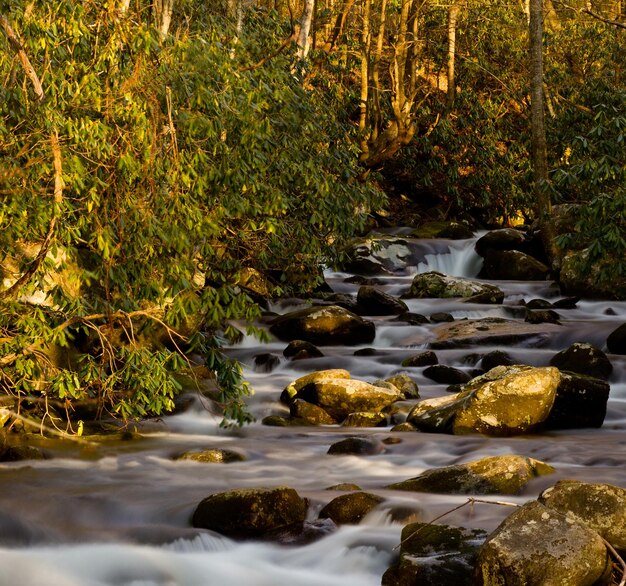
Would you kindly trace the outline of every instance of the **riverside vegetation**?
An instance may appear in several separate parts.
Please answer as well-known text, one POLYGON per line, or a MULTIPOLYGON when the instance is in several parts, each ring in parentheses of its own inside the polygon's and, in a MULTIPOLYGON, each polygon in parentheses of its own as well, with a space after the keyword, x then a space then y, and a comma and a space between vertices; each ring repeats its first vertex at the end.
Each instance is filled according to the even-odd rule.
MULTIPOLYGON (((268 415, 265 425, 324 425, 503 437, 601 426, 606 414, 612 363, 598 347, 581 344, 565 348, 563 362, 538 367, 515 363, 507 355, 482 356, 483 368, 474 372, 438 364, 433 351, 486 340, 506 346, 557 334, 561 311, 576 307, 577 296, 626 299, 626 220, 622 5, 616 2, 546 5, 544 41, 549 177, 532 176, 526 43, 527 16, 518 4, 385 2, 301 3, 298 23, 281 2, 230 2, 209 7, 193 2, 55 2, 0 3, 0 142, 1 248, 0 329, 0 451, 5 460, 36 457, 42 453, 19 442, 20 432, 31 429, 75 439, 184 407, 178 398, 192 386, 204 389, 226 426, 253 421, 245 400, 250 391, 236 353, 226 349, 248 333, 286 341, 290 359, 323 358, 325 344, 369 345, 379 333, 370 316, 393 316, 411 326, 440 323, 427 351, 406 357, 406 366, 441 384, 450 384, 454 395, 420 400, 418 387, 406 373, 367 383, 346 370, 316 371, 286 386, 282 399, 289 413, 268 415), (383 281, 417 266, 416 237, 460 233, 468 240, 477 229, 493 228, 524 218, 523 230, 494 230, 476 243, 484 280, 558 280, 563 298, 510 308, 516 321, 498 317, 459 321, 451 315, 423 316, 409 310, 413 299, 466 298, 469 305, 500 305, 508 296, 494 284, 455 279, 436 271, 420 271, 400 300, 383 281), (326 291, 323 267, 350 270, 363 283, 356 296, 326 291), (271 316, 270 303, 304 295, 316 303, 294 315, 271 316), (410 236, 367 233, 393 224, 413 226, 410 236), (547 195, 556 206, 538 204, 547 195)), ((514 513, 491 537, 464 528, 422 539, 434 526, 407 527, 397 561, 384 573, 383 584, 426 583, 609 583, 623 533, 609 515, 621 507, 621 489, 608 485, 559 483, 514 513), (428 571, 411 560, 433 546, 441 561, 428 571), (583 568, 554 563, 565 550, 588 556, 583 568), (517 547, 529 525, 540 527, 535 551, 517 547), (577 503, 594 501, 601 511, 576 510, 577 503)), ((332 501, 311 524, 308 504, 290 487, 216 491, 199 504, 192 525, 236 537, 274 539, 298 545, 324 537, 343 524, 356 524, 386 499, 360 490, 332 501)), ((555 471, 549 463, 514 455, 431 470, 415 478, 386 485, 383 489, 464 494, 519 494, 529 481, 555 471)), ((381 454, 385 447, 376 441, 350 438, 330 453, 381 454)), ((242 454, 215 449, 182 457, 208 462, 237 462, 242 454)), ((609 354, 624 355, 624 325, 600 340, 609 354)), ((281 363, 272 354, 255 358, 260 369, 281 363)))

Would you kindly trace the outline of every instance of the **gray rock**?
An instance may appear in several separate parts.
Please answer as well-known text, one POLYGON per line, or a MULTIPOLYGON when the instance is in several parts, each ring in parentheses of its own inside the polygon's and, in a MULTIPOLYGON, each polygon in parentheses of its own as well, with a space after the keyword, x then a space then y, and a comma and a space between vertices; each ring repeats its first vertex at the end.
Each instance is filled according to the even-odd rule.
POLYGON ((436 271, 432 271, 426 273, 416 274, 408 291, 402 296, 405 298, 477 298, 479 295, 482 302, 501 303, 504 297, 504 293, 496 286, 457 277, 451 277, 436 271))
POLYGON ((327 453, 330 455, 347 455, 351 454, 360 455, 376 455, 382 453, 384 450, 384 445, 378 440, 374 438, 362 437, 350 437, 339 441, 331 445, 327 453))
POLYGON ((476 567, 476 584, 486 586, 589 586, 609 583, 612 566, 602 539, 596 532, 566 516, 537 502, 533 501, 516 510, 490 535, 480 550, 476 567))
POLYGON ((391 274, 403 271, 411 264, 415 264, 413 260, 416 254, 416 250, 407 239, 392 237, 384 237, 376 236, 355 241, 347 251, 347 255, 350 259, 344 266, 346 271, 364 275, 391 274))

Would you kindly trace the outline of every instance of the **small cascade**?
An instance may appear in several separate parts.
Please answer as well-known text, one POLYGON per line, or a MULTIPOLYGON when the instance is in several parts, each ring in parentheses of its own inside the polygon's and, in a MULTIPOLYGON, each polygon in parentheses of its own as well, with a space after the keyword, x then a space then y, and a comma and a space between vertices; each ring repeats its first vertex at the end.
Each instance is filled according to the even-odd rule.
POLYGON ((451 276, 460 277, 473 278, 477 276, 482 266, 482 258, 475 252, 474 247, 476 239, 468 239, 470 240, 450 241, 448 248, 448 252, 440 253, 426 254, 423 261, 417 265, 417 273, 423 273, 431 271, 437 271, 451 276))

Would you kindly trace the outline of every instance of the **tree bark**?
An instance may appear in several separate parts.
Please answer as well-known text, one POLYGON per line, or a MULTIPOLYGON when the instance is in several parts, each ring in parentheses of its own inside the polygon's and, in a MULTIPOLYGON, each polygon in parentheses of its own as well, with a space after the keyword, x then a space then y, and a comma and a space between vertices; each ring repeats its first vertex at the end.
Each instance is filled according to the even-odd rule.
POLYGON ((305 0, 305 2, 300 22, 300 31, 297 43, 299 48, 298 51, 298 57, 302 60, 306 59, 310 49, 310 34, 314 11, 315 0, 305 0))
POLYGON ((174 0, 154 0, 153 8, 155 21, 157 27, 162 38, 165 38, 169 34, 174 4, 174 0))
POLYGON ((448 111, 452 110, 456 97, 455 61, 456 55, 456 30, 459 7, 458 3, 451 5, 448 11, 448 51, 447 74, 447 98, 446 103, 448 111))

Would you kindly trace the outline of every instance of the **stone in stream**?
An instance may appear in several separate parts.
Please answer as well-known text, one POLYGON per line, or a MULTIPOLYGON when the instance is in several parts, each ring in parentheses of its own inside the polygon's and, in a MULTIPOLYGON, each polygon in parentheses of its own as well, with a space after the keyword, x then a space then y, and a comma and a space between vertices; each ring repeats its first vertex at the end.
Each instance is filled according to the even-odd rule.
POLYGON ((327 369, 325 370, 316 371, 303 376, 291 382, 283 391, 280 398, 281 402, 289 404, 293 401, 300 390, 307 385, 316 381, 326 379, 351 379, 351 375, 350 372, 344 369, 327 369))
POLYGON ((537 500, 524 505, 507 517, 487 539, 481 548, 476 565, 474 584, 485 586, 505 585, 528 586, 568 585, 575 586, 598 586, 610 583, 612 567, 606 546, 598 534, 573 518, 546 507, 537 500))
POLYGON ((389 489, 431 493, 484 495, 491 494, 506 494, 511 495, 519 493, 531 479, 553 473, 555 469, 543 462, 520 455, 504 455, 488 457, 462 464, 428 470, 417 477, 389 485, 389 489))
POLYGON ((280 365, 280 359, 277 355, 270 353, 261 353, 254 356, 254 367, 255 371, 260 372, 269 372, 273 371, 276 367, 280 365))
POLYGON ((394 385, 382 386, 376 386, 366 382, 354 379, 336 378, 324 378, 313 381, 304 386, 297 392, 296 397, 320 406, 336 420, 341 421, 351 413, 360 412, 379 412, 393 403, 404 398, 401 392, 394 385))
POLYGON ((430 366, 423 371, 424 376, 440 384, 461 384, 469 382, 472 378, 467 372, 456 368, 445 365, 438 364, 430 366))
POLYGON ((385 500, 385 499, 377 495, 365 492, 355 492, 339 496, 335 498, 322 508, 319 514, 320 519, 329 518, 337 525, 350 524, 357 524, 370 512, 385 500))
POLYGON ((474 248, 477 254, 484 257, 489 251, 504 251, 513 250, 524 251, 527 247, 527 239, 524 233, 512 228, 502 228, 504 229, 493 230, 488 232, 476 241, 474 248))
POLYGON ((560 480, 556 485, 543 491, 538 499, 542 504, 580 522, 595 531, 615 548, 621 551, 626 551, 626 489, 606 484, 594 484, 571 480, 560 480))
POLYGON ((610 333, 607 338, 607 348, 610 353, 622 355, 626 355, 626 323, 624 323, 610 333))
POLYGON ((312 425, 332 425, 338 423, 325 410, 318 406, 301 399, 295 399, 290 406, 290 416, 298 420, 303 420, 312 425))
POLYGON ((358 313, 362 315, 382 316, 389 315, 399 315, 408 312, 408 307, 404 302, 374 287, 368 286, 363 286, 358 289, 357 298, 358 313))
POLYGON ((347 345, 366 344, 373 341, 376 333, 374 323, 336 305, 329 306, 317 306, 288 313, 274 319, 270 327, 270 332, 281 340, 289 342, 298 339, 318 345, 347 345))
POLYGON ((376 412, 356 412, 348 415, 342 422, 342 427, 366 428, 371 427, 385 427, 387 424, 387 417, 384 413, 376 412))
POLYGON ((410 586, 418 584, 424 586, 473 586, 473 570, 479 550, 487 535, 485 531, 418 522, 406 525, 402 530, 399 559, 383 574, 381 586, 410 586))
POLYGON ((382 237, 378 236, 360 239, 353 242, 346 252, 349 259, 344 265, 344 270, 361 275, 392 274, 406 270, 408 264, 416 264, 415 260, 419 251, 409 240, 398 237, 382 237))
POLYGON ((438 358, 436 354, 431 350, 427 350, 411 356, 405 359, 401 363, 403 367, 419 367, 433 365, 438 364, 438 358))
POLYGON ((309 358, 321 357, 325 355, 314 344, 301 340, 292 340, 283 351, 283 355, 287 358, 294 360, 309 358))
POLYGON ((502 303, 505 294, 496 286, 458 277, 452 277, 436 271, 431 271, 415 275, 409 290, 401 297, 406 298, 471 298, 478 303, 492 303, 497 304, 502 303))
POLYGON ((550 361, 550 365, 555 366, 563 371, 569 371, 601 379, 608 380, 613 368, 610 361, 604 352, 591 344, 585 343, 574 343, 570 347, 555 354, 550 361))
POLYGON ((402 393, 405 399, 415 399, 419 398, 419 389, 417 384, 408 373, 402 372, 385 379, 384 381, 393 385, 402 393))
POLYGON ((508 436, 531 432, 539 428, 547 420, 555 400, 557 387, 560 380, 560 371, 553 367, 538 368, 522 365, 497 367, 471 381, 465 386, 463 391, 454 395, 419 402, 409 414, 407 420, 423 431, 435 431, 458 434, 471 433, 480 433, 496 436, 508 436))
POLYGON ((380 441, 374 438, 364 437, 349 437, 332 444, 329 448, 327 453, 330 455, 376 455, 384 452, 384 444, 380 441))
POLYGON ((514 364, 513 360, 507 352, 500 350, 496 350, 489 352, 482 357, 480 364, 482 370, 486 372, 497 366, 510 366, 514 364))
POLYGON ((545 264, 525 253, 516 250, 500 251, 489 250, 484 253, 484 260, 483 265, 478 275, 479 278, 498 280, 535 281, 544 281, 548 276, 551 270, 545 264))
POLYGON ((235 489, 211 495, 200 502, 193 513, 192 520, 193 527, 212 530, 227 536, 241 538, 253 538, 268 536, 278 531, 303 528, 309 503, 292 488, 282 486, 271 488, 257 488, 235 489))
POLYGON ((176 457, 175 460, 185 460, 206 463, 224 463, 241 462, 246 460, 246 457, 241 453, 230 450, 218 448, 212 448, 214 449, 198 450, 192 450, 184 452, 176 457))

